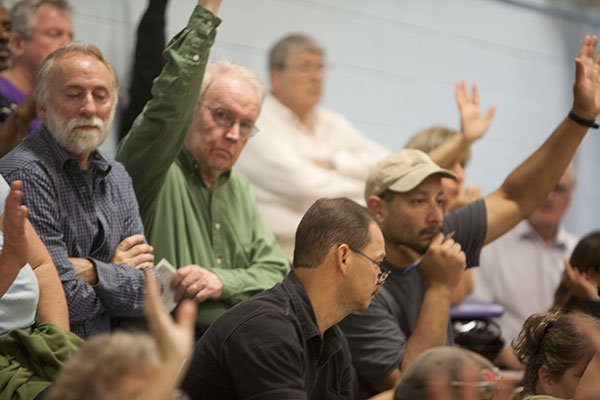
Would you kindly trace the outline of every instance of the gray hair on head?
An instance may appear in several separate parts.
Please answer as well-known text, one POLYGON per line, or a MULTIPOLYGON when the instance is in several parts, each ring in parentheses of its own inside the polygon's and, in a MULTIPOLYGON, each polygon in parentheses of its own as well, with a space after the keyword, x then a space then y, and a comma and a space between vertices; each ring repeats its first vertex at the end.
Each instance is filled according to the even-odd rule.
POLYGON ((34 95, 38 103, 45 106, 48 105, 49 98, 49 83, 51 78, 54 65, 57 60, 76 53, 92 56, 96 58, 103 63, 110 72, 112 77, 115 91, 115 105, 118 100, 118 90, 119 84, 117 72, 114 68, 104 57, 100 50, 92 44, 83 42, 73 42, 59 48, 53 52, 44 60, 39 69, 37 75, 37 85, 34 91, 34 95))
POLYGON ((287 56, 291 50, 302 50, 318 54, 324 55, 325 51, 321 44, 309 36, 301 33, 295 33, 288 35, 281 39, 272 46, 269 52, 268 60, 270 69, 275 68, 285 68, 287 56))
POLYGON ((12 31, 20 34, 23 38, 27 40, 31 39, 34 30, 37 23, 36 11, 41 5, 46 4, 50 5, 56 8, 66 15, 71 16, 72 12, 72 7, 68 0, 20 0, 15 3, 9 12, 12 26, 12 31))
POLYGON ((261 78, 254 70, 240 65, 232 61, 226 60, 218 60, 212 61, 206 67, 199 95, 198 104, 202 102, 204 94, 209 86, 213 83, 217 76, 232 72, 235 73, 247 81, 255 90, 261 104, 266 94, 266 90, 261 78))

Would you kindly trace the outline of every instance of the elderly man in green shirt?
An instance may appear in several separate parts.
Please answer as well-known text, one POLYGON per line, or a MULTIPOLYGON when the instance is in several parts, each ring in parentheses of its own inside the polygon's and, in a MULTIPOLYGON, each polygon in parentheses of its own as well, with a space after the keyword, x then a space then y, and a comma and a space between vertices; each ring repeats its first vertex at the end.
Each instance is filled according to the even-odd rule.
POLYGON ((228 61, 206 65, 210 48, 213 44, 219 19, 215 15, 221 0, 199 0, 199 6, 194 12, 186 29, 172 40, 165 51, 165 65, 152 90, 153 98, 137 118, 128 134, 120 144, 116 158, 124 164, 132 178, 147 236, 155 251, 156 259, 165 258, 178 268, 171 285, 176 289, 175 299, 192 298, 199 302, 197 324, 199 333, 231 306, 281 281, 290 268, 270 231, 264 225, 245 177, 232 169, 245 144, 255 132, 254 122, 258 116, 265 91, 257 73, 228 61))

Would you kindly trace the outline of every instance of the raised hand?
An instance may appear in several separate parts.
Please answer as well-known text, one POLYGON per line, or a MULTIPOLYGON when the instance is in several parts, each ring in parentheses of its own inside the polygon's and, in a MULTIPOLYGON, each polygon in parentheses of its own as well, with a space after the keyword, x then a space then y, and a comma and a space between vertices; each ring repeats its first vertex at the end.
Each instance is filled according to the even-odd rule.
POLYGON ((455 85, 455 95, 459 109, 461 121, 461 131, 465 140, 469 144, 481 138, 489 127, 496 110, 494 106, 490 107, 484 118, 481 114, 479 99, 479 95, 477 85, 473 82, 472 91, 472 96, 469 92, 468 86, 464 80, 462 80, 455 85))
POLYGON ((585 273, 581 273, 578 269, 572 267, 569 262, 565 260, 564 262, 565 268, 563 276, 563 279, 566 285, 577 300, 582 301, 592 300, 599 301, 600 297, 598 294, 598 288, 596 283, 587 277, 585 273))
POLYGON ((155 273, 152 269, 145 269, 146 283, 146 291, 144 307, 146 317, 147 317, 150 329, 158 345, 163 360, 174 359, 176 362, 183 363, 191 351, 194 340, 194 327, 196 315, 196 304, 192 301, 183 301, 178 309, 176 321, 173 321, 171 317, 164 307, 161 300, 160 291, 155 273))
POLYGON ((25 223, 28 213, 27 207, 21 204, 23 194, 21 181, 15 181, 11 183, 11 189, 9 194, 6 199, 2 223, 2 229, 4 237, 4 241, 0 258, 0 264, 5 268, 9 268, 16 273, 28 262, 28 242, 25 230, 25 223))
POLYGON ((194 302, 189 300, 182 301, 178 309, 175 322, 165 309, 161 300, 160 291, 154 271, 150 268, 145 270, 146 288, 144 307, 150 330, 159 350, 161 361, 161 370, 147 385, 145 390, 138 398, 148 400, 160 400, 173 399, 175 390, 179 384, 186 370, 186 366, 190 358, 194 342, 194 328, 196 316, 196 306, 194 302))
POLYGON ((576 74, 573 91, 574 91, 574 101, 572 111, 580 117, 593 121, 600 112, 600 77, 598 74, 600 67, 600 53, 594 57, 595 50, 598 40, 597 36, 588 36, 584 38, 579 55, 575 60, 576 68, 576 74))

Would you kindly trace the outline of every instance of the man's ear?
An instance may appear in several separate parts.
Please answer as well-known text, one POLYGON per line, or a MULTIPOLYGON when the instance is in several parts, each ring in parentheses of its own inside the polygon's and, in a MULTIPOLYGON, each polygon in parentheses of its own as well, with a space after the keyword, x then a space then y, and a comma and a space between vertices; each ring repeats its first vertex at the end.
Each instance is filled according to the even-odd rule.
POLYGON ((538 383, 544 394, 550 394, 554 393, 555 381, 554 377, 550 374, 546 366, 542 366, 538 371, 538 383))
POLYGON ((39 119, 44 120, 46 119, 46 107, 41 104, 38 102, 36 102, 36 109, 37 115, 39 119))
POLYGON ((335 256, 336 264, 340 272, 344 277, 347 273, 348 269, 348 258, 350 250, 347 244, 343 243, 336 247, 334 251, 335 256))
POLYGON ((22 35, 20 33, 16 32, 12 32, 11 34, 11 38, 10 40, 12 53, 15 58, 18 58, 23 55, 25 51, 24 47, 26 41, 22 35))
POLYGON ((384 202, 384 200, 378 196, 372 195, 367 200, 367 207, 377 216, 380 221, 383 221, 383 208, 385 207, 384 202))
POLYGON ((280 77, 283 72, 283 69, 279 67, 271 67, 269 71, 269 75, 271 84, 271 89, 273 93, 277 93, 279 89, 280 85, 280 77))

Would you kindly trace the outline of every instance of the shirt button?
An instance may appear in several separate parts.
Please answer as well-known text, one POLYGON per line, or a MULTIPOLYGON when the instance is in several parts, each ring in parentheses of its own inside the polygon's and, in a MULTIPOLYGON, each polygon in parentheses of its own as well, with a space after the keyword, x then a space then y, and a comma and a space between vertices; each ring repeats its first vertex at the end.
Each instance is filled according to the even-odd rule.
POLYGON ((219 258, 216 259, 217 264, 221 265, 219 264, 221 264, 221 259, 219 258))
POLYGON ((220 223, 216 223, 215 225, 215 229, 219 230, 221 226, 220 223))
POLYGON ((200 59, 199 54, 198 56, 197 54, 192 57, 192 58, 194 61, 198 61, 200 59))
POLYGON ((86 191, 86 187, 85 186, 81 186, 80 190, 81 190, 82 193, 85 193, 86 191))
POLYGON ((92 224, 91 226, 93 230, 94 229, 95 231, 96 227, 96 224, 92 224))

